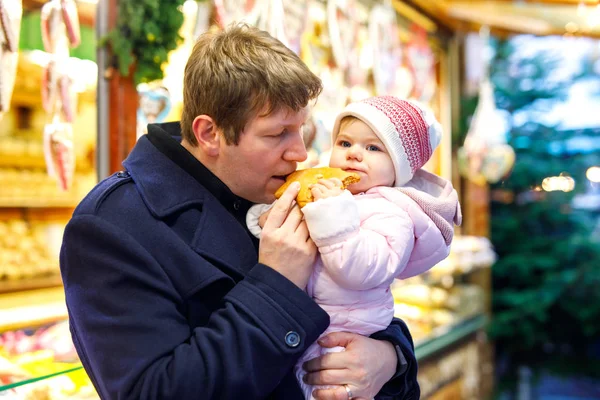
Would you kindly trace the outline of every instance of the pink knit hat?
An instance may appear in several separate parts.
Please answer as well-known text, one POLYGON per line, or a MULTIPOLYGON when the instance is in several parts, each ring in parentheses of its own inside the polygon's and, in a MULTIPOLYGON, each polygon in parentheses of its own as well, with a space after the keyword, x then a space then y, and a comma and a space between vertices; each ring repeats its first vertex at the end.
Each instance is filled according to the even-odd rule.
POLYGON ((412 179, 414 173, 425 165, 440 142, 442 133, 441 126, 431 111, 413 102, 390 96, 379 96, 370 98, 357 102, 351 103, 337 116, 332 134, 334 142, 338 134, 341 120, 347 116, 353 116, 367 124, 377 135, 386 147, 392 159, 396 173, 394 187, 402 186, 412 179))

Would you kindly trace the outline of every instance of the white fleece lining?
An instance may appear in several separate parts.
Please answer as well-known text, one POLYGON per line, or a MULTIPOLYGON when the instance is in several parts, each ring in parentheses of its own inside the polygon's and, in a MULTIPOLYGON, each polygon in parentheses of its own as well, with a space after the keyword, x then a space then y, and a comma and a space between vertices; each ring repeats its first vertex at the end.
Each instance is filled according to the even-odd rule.
POLYGON ((445 188, 446 182, 441 178, 429 172, 422 169, 418 169, 415 173, 414 177, 404 186, 406 187, 410 187, 430 195, 437 198, 443 193, 445 188))
POLYGON ((358 207, 354 198, 347 189, 340 195, 323 199, 307 204, 302 210, 312 239, 318 247, 326 246, 345 239, 356 232, 360 226, 360 220, 358 207))
POLYGON ((259 225, 258 221, 260 216, 267 211, 272 207, 274 203, 272 204, 257 204, 252 206, 248 211, 246 217, 246 223, 250 232, 256 237, 260 239, 261 235, 262 229, 259 225))

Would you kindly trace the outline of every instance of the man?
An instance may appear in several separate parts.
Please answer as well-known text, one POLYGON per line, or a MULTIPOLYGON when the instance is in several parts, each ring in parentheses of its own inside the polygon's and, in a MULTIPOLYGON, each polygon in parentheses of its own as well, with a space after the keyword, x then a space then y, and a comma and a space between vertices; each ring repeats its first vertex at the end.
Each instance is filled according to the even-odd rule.
MULTIPOLYGON (((185 70, 182 124, 150 125, 146 136, 140 139, 123 165, 127 168, 99 183, 80 204, 66 228, 61 251, 61 267, 73 339, 83 364, 101 397, 108 399, 299 399, 303 398, 291 368, 303 352, 328 327, 329 317, 304 292, 316 252, 299 209, 293 202, 299 188, 292 185, 275 205, 267 221, 259 244, 247 231, 244 216, 253 202, 273 202, 276 189, 306 156, 300 130, 307 117, 306 105, 320 94, 321 84, 293 52, 264 32, 243 25, 201 36, 193 50, 185 70)), ((311 384, 335 386, 314 392, 318 399, 377 398, 419 399, 412 342, 406 326, 397 319, 388 329, 369 338, 347 333, 336 333, 324 338, 324 347, 346 346, 344 353, 330 354, 306 363, 307 379, 311 384)))

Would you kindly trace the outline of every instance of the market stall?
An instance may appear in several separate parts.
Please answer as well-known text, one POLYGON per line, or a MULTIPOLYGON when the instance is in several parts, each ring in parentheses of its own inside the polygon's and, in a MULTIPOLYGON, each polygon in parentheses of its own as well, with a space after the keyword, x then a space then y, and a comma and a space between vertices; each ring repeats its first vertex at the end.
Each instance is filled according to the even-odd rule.
MULTIPOLYGON (((11 54, 16 78, 10 104, 2 110, 3 126, 0 135, 0 269, 0 395, 26 396, 34 391, 57 397, 84 398, 95 395, 74 353, 66 321, 67 314, 58 269, 58 251, 64 226, 77 203, 99 179, 121 169, 120 163, 144 130, 144 122, 178 120, 181 107, 181 73, 195 36, 208 29, 220 29, 230 21, 242 19, 267 30, 293 48, 326 85, 312 113, 304 135, 310 155, 303 168, 326 161, 334 116, 347 102, 377 94, 390 94, 415 99, 434 111, 447 133, 426 169, 451 179, 463 197, 479 190, 478 200, 463 201, 465 224, 456 235, 449 258, 424 275, 395 284, 396 315, 407 322, 415 340, 423 398, 484 398, 491 388, 493 365, 491 347, 485 335, 491 289, 489 272, 495 256, 487 237, 485 187, 472 185, 459 177, 453 157, 451 134, 455 128, 456 94, 460 86, 460 41, 454 31, 415 4, 401 1, 303 0, 185 2, 180 10, 183 20, 180 33, 184 40, 169 54, 162 79, 147 82, 154 72, 133 78, 134 66, 121 66, 105 50, 95 54, 94 28, 103 35, 119 24, 116 1, 101 2, 99 9, 83 1, 76 2, 78 15, 44 5, 61 2, 27 1, 10 11, 15 39, 21 36, 21 51, 11 54), (61 86, 64 75, 74 80, 61 86)), ((20 3, 3 1, 0 5, 20 3)), ((0 42, 8 39, 0 33, 0 42)))
MULTIPOLYGON (((75 2, 65 2, 64 10, 60 2, 24 1, 2 1, 0 5, 3 28, 0 37, 3 52, 0 56, 1 117, 0 140, 0 252, 0 395, 14 398, 8 385, 79 367, 65 322, 67 315, 58 264, 58 254, 64 227, 76 205, 97 181, 95 169, 97 66, 91 59, 96 50, 89 51, 90 41, 94 39, 93 8, 76 6, 75 2)), ((73 382, 67 378, 57 378, 62 381, 68 380, 74 393, 73 382)))

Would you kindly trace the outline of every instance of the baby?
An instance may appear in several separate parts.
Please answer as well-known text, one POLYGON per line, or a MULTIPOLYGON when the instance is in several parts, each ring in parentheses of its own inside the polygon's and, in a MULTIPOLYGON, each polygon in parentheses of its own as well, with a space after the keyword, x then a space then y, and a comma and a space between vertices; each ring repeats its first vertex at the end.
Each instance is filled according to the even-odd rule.
MULTIPOLYGON (((321 180, 311 188, 311 192, 315 200, 302 208, 311 237, 320 251, 306 290, 330 316, 330 325, 323 335, 338 331, 345 331, 368 335, 387 328, 394 316, 394 303, 390 288, 394 279, 412 277, 428 270, 448 256, 454 225, 461 223, 461 211, 456 192, 447 180, 421 169, 431 156, 441 139, 441 126, 430 112, 411 102, 388 96, 380 96, 349 104, 337 118, 332 134, 333 144, 329 166, 358 173, 361 179, 343 191, 338 179, 321 180)), ((322 348, 315 341, 296 364, 295 372, 306 399, 312 399, 314 387, 303 382, 302 363, 327 352, 344 350, 322 348)), ((259 237, 266 207, 257 204, 248 211, 247 222, 252 233, 259 237)), ((347 389, 357 395, 350 384, 347 389)))

